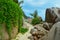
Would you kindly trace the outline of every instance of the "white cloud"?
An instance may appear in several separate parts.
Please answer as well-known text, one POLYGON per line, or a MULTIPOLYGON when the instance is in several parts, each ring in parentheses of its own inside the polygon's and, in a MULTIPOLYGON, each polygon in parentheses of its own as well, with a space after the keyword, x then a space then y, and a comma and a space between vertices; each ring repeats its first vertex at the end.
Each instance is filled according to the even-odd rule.
POLYGON ((45 9, 44 8, 48 8, 48 7, 60 7, 60 0, 24 0, 23 6, 25 7, 23 9, 26 15, 29 15, 32 12, 33 13, 35 9, 37 9, 39 14, 44 19, 45 18, 45 9), (31 8, 33 8, 33 9, 29 10, 31 5, 31 8), (46 5, 44 6, 44 5, 46 5), (41 7, 40 6, 41 6, 41 7), (34 8, 33 7, 34 7, 34 8), (38 8, 39 7, 39 8, 38 8), (26 9, 27 8, 27 9, 26 9), (43 8, 43 9, 42 9, 43 8))
POLYGON ((60 7, 60 0, 55 0, 53 3, 54 7, 60 7))
POLYGON ((27 12, 27 13, 31 11, 27 9, 23 9, 23 11, 27 12))
POLYGON ((41 6, 47 3, 49 0, 24 0, 26 4, 27 2, 29 5, 36 6, 41 6))
POLYGON ((55 7, 60 7, 60 4, 55 4, 55 7))
POLYGON ((60 3, 56 3, 55 6, 56 7, 60 7, 60 3))
POLYGON ((47 12, 43 9, 44 10, 38 10, 38 15, 42 17, 44 20, 45 18, 45 12, 47 12))
POLYGON ((28 14, 35 12, 33 10, 25 9, 22 10, 26 13, 30 13, 28 14))

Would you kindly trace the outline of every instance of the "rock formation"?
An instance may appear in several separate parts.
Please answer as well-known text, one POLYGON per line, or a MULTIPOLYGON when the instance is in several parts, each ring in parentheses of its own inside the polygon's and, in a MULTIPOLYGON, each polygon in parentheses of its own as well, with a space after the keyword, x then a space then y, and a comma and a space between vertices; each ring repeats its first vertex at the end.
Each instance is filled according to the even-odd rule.
POLYGON ((48 40, 60 40, 60 22, 56 23, 55 23, 52 28, 48 34, 48 40))
POLYGON ((43 28, 47 30, 50 30, 53 25, 54 24, 50 23, 44 22, 43 24, 43 28))
POLYGON ((2 24, 2 29, 0 26, 0 40, 10 40, 14 38, 15 38, 18 32, 18 27, 15 27, 13 26, 11 31, 10 34, 8 33, 6 29, 6 25, 4 24, 2 24))
POLYGON ((45 21, 49 23, 53 23, 53 24, 57 22, 58 21, 60 21, 60 15, 59 17, 60 13, 60 8, 54 7, 50 8, 47 8, 46 10, 46 14, 45 21))
POLYGON ((59 40, 60 38, 60 21, 59 23, 60 19, 60 8, 54 7, 50 8, 47 8, 46 13, 45 21, 47 22, 44 22, 44 23, 40 25, 36 25, 33 29, 32 28, 30 33, 33 35, 29 37, 30 39, 31 40, 59 40))
POLYGON ((41 26, 37 25, 32 29, 31 29, 30 33, 33 34, 28 38, 31 40, 38 40, 44 36, 49 32, 46 30, 42 27, 41 28, 42 24, 41 25, 41 26))
POLYGON ((55 23, 51 29, 48 33, 48 34, 41 38, 40 40, 60 40, 60 22, 56 22, 58 23, 55 23))

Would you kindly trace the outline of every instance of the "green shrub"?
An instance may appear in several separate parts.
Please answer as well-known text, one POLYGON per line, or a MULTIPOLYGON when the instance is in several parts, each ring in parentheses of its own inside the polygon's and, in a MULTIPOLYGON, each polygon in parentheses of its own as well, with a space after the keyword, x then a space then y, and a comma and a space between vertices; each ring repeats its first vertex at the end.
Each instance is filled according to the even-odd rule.
POLYGON ((20 33, 24 34, 25 33, 29 30, 26 28, 20 28, 20 33))
POLYGON ((33 17, 31 24, 35 25, 41 23, 42 21, 42 19, 38 17, 34 18, 33 17))
MULTIPOLYGON (((22 10, 19 6, 19 5, 14 2, 12 1, 14 0, 0 0, 0 24, 6 23, 4 24, 6 24, 6 28, 8 32, 9 35, 9 37, 12 29, 12 23, 14 26, 18 26, 18 23, 20 23, 19 29, 22 24, 22 20, 21 22, 22 18, 22 10)), ((1 26, 0 25, 0 27, 1 27, 1 26)))

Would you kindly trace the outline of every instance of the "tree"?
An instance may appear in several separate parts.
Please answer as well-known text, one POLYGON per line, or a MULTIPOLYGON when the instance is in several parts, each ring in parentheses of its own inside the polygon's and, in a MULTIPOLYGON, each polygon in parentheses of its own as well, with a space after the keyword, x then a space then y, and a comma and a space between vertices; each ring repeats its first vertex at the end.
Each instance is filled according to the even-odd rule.
POLYGON ((36 18, 38 15, 38 13, 36 9, 33 14, 29 14, 32 16, 34 17, 32 18, 36 18))
POLYGON ((12 0, 17 3, 18 3, 18 0, 12 0))
POLYGON ((38 13, 36 9, 33 14, 29 14, 32 16, 33 16, 33 18, 31 24, 35 25, 40 23, 41 21, 42 23, 42 18, 38 16, 38 13))
POLYGON ((17 3, 18 3, 18 5, 22 4, 24 1, 23 0, 19 2, 17 1, 19 0, 12 0, 17 3))

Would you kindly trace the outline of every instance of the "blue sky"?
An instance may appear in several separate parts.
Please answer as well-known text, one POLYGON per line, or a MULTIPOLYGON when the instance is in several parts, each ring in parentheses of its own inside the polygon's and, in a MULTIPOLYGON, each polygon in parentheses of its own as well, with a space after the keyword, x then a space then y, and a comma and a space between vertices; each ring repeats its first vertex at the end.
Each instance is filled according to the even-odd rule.
MULTIPOLYGON (((45 12, 47 8, 56 7, 60 7, 60 0, 23 0, 25 2, 22 4, 22 8, 26 15, 31 17, 30 14, 31 13, 33 13, 36 9, 38 11, 38 15, 41 16, 44 21, 45 19, 45 12)), ((18 0, 20 1, 22 0, 20 0, 18 0)))

